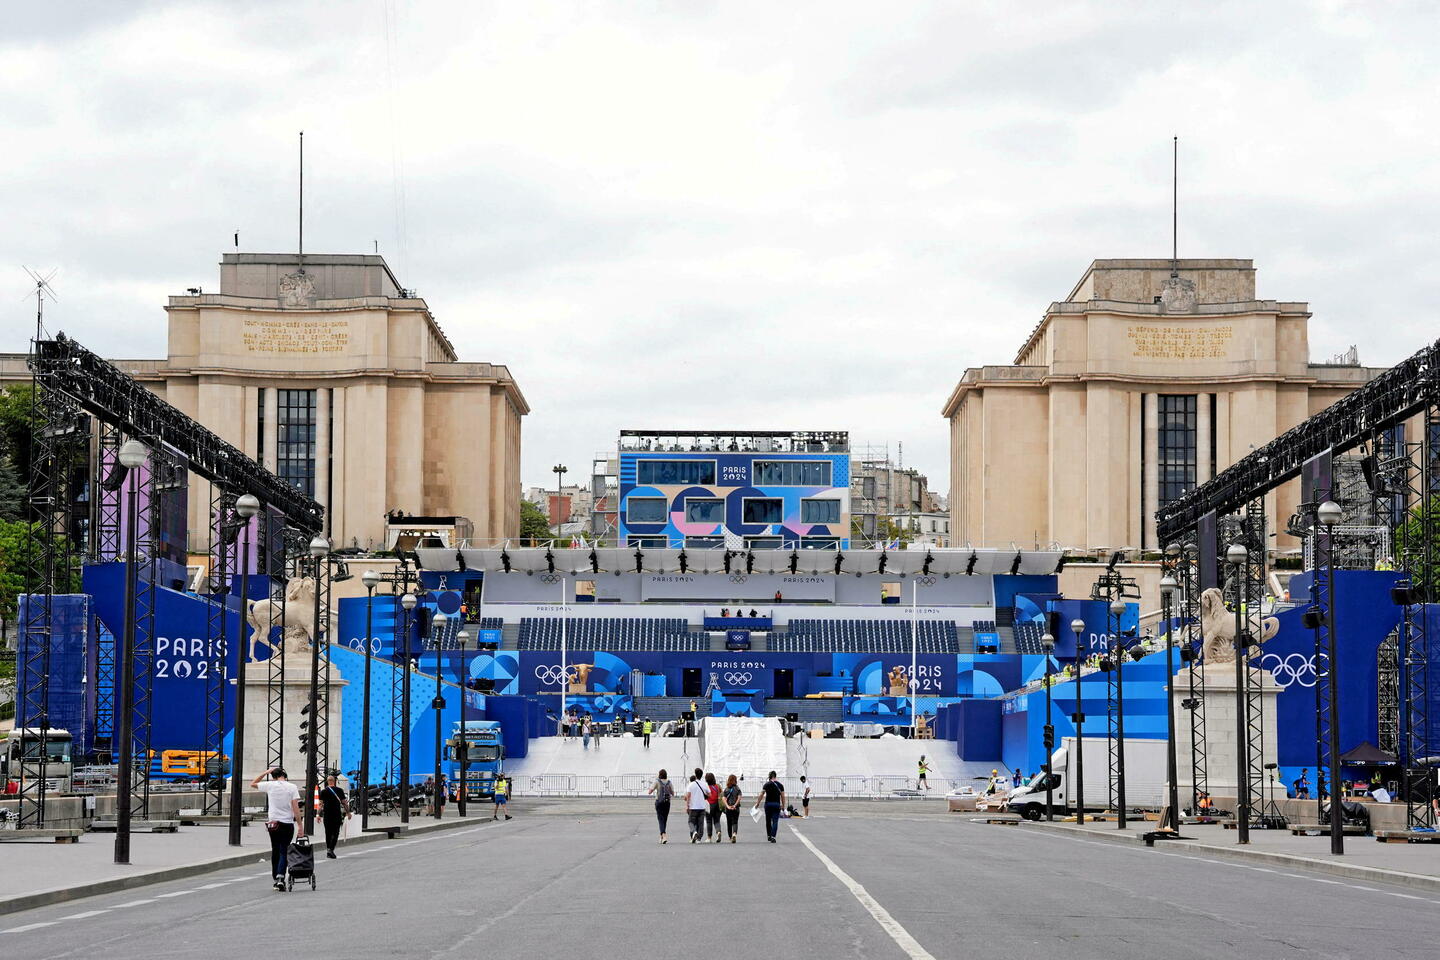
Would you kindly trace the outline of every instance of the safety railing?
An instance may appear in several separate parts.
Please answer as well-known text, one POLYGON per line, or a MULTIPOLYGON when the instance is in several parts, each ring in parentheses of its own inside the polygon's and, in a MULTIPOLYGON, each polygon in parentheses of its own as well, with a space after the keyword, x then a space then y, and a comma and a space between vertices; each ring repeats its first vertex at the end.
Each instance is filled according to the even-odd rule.
MULTIPOLYGON (((645 797, 654 779, 652 774, 634 773, 603 776, 552 773, 515 778, 514 793, 516 797, 645 797)), ((806 781, 814 797, 837 799, 913 799, 926 795, 942 795, 959 787, 960 782, 937 777, 930 777, 930 791, 919 790, 916 778, 896 775, 857 775, 810 776, 806 781)), ((804 790, 796 775, 786 780, 787 793, 797 802, 804 790)), ((758 782, 741 785, 747 795, 758 789, 758 782)), ((679 790, 683 784, 673 780, 679 790)))

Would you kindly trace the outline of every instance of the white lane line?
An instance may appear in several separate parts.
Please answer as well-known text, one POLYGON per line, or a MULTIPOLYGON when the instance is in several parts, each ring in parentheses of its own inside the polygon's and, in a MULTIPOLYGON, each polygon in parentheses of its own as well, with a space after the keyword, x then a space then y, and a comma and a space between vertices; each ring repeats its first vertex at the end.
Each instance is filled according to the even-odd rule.
POLYGON ((196 889, 205 890, 217 889, 226 885, 229 881, 213 883, 202 885, 196 889))
POLYGON ((109 909, 99 909, 79 913, 62 917, 61 920, 75 920, 88 918, 102 914, 109 913, 109 909))
POLYGON ((923 948, 915 939, 864 887, 845 872, 802 833, 789 824, 790 831, 818 858, 831 874, 840 880, 898 946, 913 960, 934 960, 933 955, 923 948))
POLYGON ((53 925, 59 921, 49 921, 45 922, 37 922, 0 931, 0 934, 12 934, 25 932, 53 925))
POLYGON ((157 899, 161 899, 172 898, 187 895, 192 893, 195 891, 189 889, 155 895, 157 899))
POLYGON ((148 904, 155 902, 155 898, 148 898, 117 905, 112 909, 121 909, 148 904))

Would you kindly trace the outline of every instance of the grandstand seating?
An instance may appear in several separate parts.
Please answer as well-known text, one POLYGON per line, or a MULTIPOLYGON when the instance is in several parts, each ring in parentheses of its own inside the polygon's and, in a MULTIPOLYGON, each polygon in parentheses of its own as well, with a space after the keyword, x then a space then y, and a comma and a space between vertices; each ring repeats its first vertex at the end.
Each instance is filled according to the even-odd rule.
POLYGON ((1044 632, 1043 625, 1035 621, 1020 621, 1015 623, 1013 628, 1016 652, 1029 655, 1044 655, 1044 649, 1042 639, 1044 632))
MULTIPOLYGON (((768 644, 768 650, 786 652, 909 652, 912 648, 912 621, 905 619, 879 620, 791 619, 787 633, 771 635, 768 644)), ((957 627, 952 621, 920 620, 915 625, 915 645, 920 653, 961 653, 957 627)))
MULTIPOLYGON (((569 649, 605 651, 703 651, 709 649, 709 635, 690 631, 685 621, 679 618, 604 617, 586 617, 566 619, 566 644, 569 649)), ((517 643, 520 651, 559 650, 561 641, 561 618, 522 618, 517 643)))

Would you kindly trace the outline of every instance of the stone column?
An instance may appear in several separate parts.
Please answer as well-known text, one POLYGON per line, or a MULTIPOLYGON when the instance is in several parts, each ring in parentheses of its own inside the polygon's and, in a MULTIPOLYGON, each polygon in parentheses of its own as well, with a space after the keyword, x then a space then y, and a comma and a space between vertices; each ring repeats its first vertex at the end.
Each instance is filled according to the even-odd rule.
MULTIPOLYGON (((1197 668, 1204 671, 1205 693, 1204 697, 1206 774, 1209 791, 1218 808, 1232 811, 1237 794, 1236 781, 1238 745, 1244 733, 1238 722, 1235 699, 1237 691, 1233 661, 1197 668)), ((1189 694, 1189 675, 1185 668, 1176 673, 1177 764, 1182 806, 1188 806, 1192 767, 1189 712, 1179 707, 1179 701, 1189 694)), ((1263 684, 1260 701, 1263 714, 1263 755, 1258 765, 1276 761, 1276 699, 1280 689, 1267 670, 1252 671, 1252 683, 1257 676, 1263 684)), ((1262 797, 1251 797, 1252 810, 1258 810, 1262 797)), ((1277 799, 1284 799, 1283 789, 1277 795, 1277 799)))
POLYGON ((271 387, 265 391, 264 402, 263 444, 264 448, 263 466, 272 473, 276 470, 277 458, 277 405, 278 397, 276 388, 271 387))
POLYGON ((1141 508, 1143 519, 1141 546, 1147 549, 1156 549, 1156 528, 1155 513, 1159 503, 1159 451, 1158 436, 1159 432, 1158 393, 1147 393, 1142 396, 1144 401, 1143 432, 1143 487, 1141 508))

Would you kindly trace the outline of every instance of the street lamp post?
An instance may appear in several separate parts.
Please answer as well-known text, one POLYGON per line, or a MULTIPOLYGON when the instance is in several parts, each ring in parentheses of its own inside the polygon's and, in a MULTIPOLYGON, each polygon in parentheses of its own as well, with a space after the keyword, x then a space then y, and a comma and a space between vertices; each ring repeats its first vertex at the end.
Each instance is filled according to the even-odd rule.
POLYGON ((1053 803, 1052 758, 1054 745, 1054 729, 1052 721, 1052 657, 1055 647, 1055 638, 1047 631, 1041 638, 1042 648, 1046 658, 1044 682, 1045 692, 1045 724, 1043 734, 1043 746, 1045 751, 1044 768, 1046 776, 1046 821, 1053 821, 1053 803))
POLYGON ((362 736, 360 766, 360 799, 362 819, 361 827, 362 833, 368 829, 370 785, 370 743, 371 691, 373 619, 373 608, 374 592, 381 580, 380 576, 375 570, 366 570, 361 578, 367 592, 367 610, 364 641, 362 736))
POLYGON ((917 709, 918 679, 917 675, 918 657, 918 606, 917 608, 919 578, 915 576, 912 580, 911 630, 912 656, 909 674, 911 725, 911 739, 916 738, 918 731, 918 716, 917 709))
POLYGON ((561 464, 556 464, 551 468, 557 477, 557 497, 555 509, 556 523, 555 539, 560 539, 563 526, 563 510, 562 506, 563 496, 563 475, 568 472, 568 468, 561 464))
MULTIPOLYGON (((242 545, 240 556, 241 585, 240 592, 241 609, 240 626, 238 631, 235 706, 231 766, 230 801, 228 825, 228 845, 241 846, 243 803, 243 782, 242 767, 245 745, 246 694, 246 675, 248 648, 246 633, 247 627, 245 613, 248 609, 248 580, 251 537, 251 521, 260 510, 259 500, 251 494, 245 494, 236 499, 235 512, 244 522, 242 545)), ((228 616, 228 594, 222 598, 222 616, 228 616)))
POLYGON ((1121 643, 1120 630, 1120 621, 1126 607, 1122 600, 1116 599, 1109 604, 1109 612, 1113 616, 1115 625, 1112 640, 1111 656, 1116 675, 1116 771, 1117 829, 1128 829, 1126 793, 1123 682, 1123 667, 1127 657, 1127 652, 1121 643))
POLYGON ((1342 518, 1342 508, 1332 500, 1325 500, 1317 509, 1317 518, 1324 527, 1327 540, 1325 555, 1330 568, 1328 578, 1330 596, 1325 606, 1328 666, 1327 687, 1330 719, 1328 748, 1330 772, 1330 828, 1331 850, 1334 855, 1344 854, 1343 829, 1343 809, 1341 805, 1343 794, 1343 779, 1340 774, 1339 739, 1340 718, 1338 684, 1338 646, 1335 629, 1336 581, 1334 550, 1334 528, 1342 518))
POLYGON ((431 704, 435 717, 435 732, 433 781, 432 814, 435 819, 439 819, 443 816, 442 793, 443 716, 446 703, 442 690, 442 651, 444 631, 449 618, 443 611, 437 611, 431 633, 432 640, 435 645, 435 695, 431 704))
POLYGON ((317 534, 309 544, 309 552, 314 562, 315 594, 313 633, 311 640, 311 670, 308 700, 308 735, 305 739, 306 755, 306 788, 302 802, 305 810, 304 829, 307 836, 313 835, 315 815, 314 798, 318 789, 319 775, 318 763, 319 695, 322 578, 325 574, 326 559, 331 549, 330 541, 317 534))
POLYGON ((462 626, 457 635, 459 650, 457 673, 459 684, 458 694, 461 698, 459 714, 460 723, 459 750, 459 785, 457 793, 457 807, 458 815, 463 818, 467 816, 468 773, 468 760, 469 742, 465 735, 466 728, 465 717, 466 680, 468 676, 466 669, 465 654, 470 635, 462 626))
POLYGON ((132 438, 123 443, 118 452, 119 463, 130 473, 127 500, 127 553, 123 625, 119 664, 120 695, 116 698, 118 714, 115 735, 119 750, 117 775, 116 808, 117 823, 114 850, 114 863, 127 865, 130 861, 132 779, 133 760, 134 660, 136 637, 137 571, 139 559, 137 547, 138 529, 138 471, 149 459, 149 450, 144 444, 132 438))
POLYGON ((1075 781, 1073 785, 1077 824, 1083 826, 1085 821, 1083 760, 1084 748, 1084 730, 1083 679, 1084 649, 1082 642, 1082 634, 1085 629, 1084 619, 1077 618, 1072 620, 1070 625, 1076 641, 1076 675, 1075 679, 1076 703, 1076 711, 1072 719, 1075 729, 1075 781))
POLYGON ((399 777, 401 812, 401 821, 408 824, 410 815, 409 791, 410 703, 411 670, 410 653, 410 616, 418 601, 414 595, 408 592, 401 597, 400 602, 403 609, 402 620, 402 632, 404 643, 402 659, 402 702, 401 753, 399 777))
POLYGON ((1234 645, 1236 693, 1237 799, 1236 804, 1237 844, 1249 844, 1249 810, 1250 804, 1248 775, 1249 757, 1245 666, 1244 658, 1247 642, 1245 631, 1245 569, 1248 559, 1248 549, 1241 543, 1233 543, 1227 548, 1226 559, 1231 566, 1235 590, 1235 634, 1234 645))
MULTIPOLYGON (((1160 825, 1162 830, 1168 825, 1175 831, 1179 830, 1177 738, 1174 691, 1175 686, 1174 633, 1171 616, 1172 604, 1178 584, 1168 572, 1161 579, 1159 584, 1162 602, 1162 617, 1166 631, 1167 705, 1167 766, 1169 806, 1169 819, 1160 825)), ((1168 556, 1177 557, 1180 551, 1179 545, 1173 544, 1165 550, 1168 556)))

